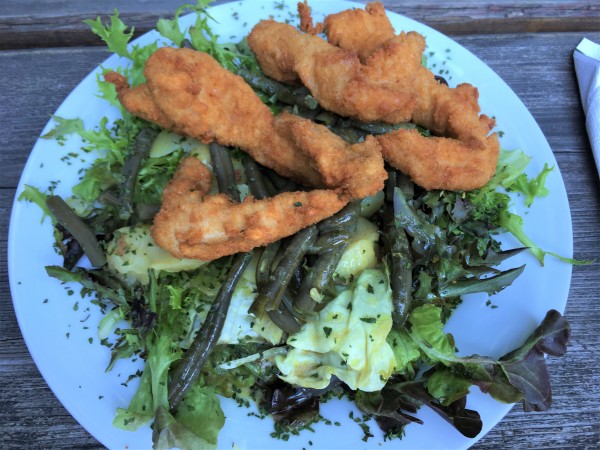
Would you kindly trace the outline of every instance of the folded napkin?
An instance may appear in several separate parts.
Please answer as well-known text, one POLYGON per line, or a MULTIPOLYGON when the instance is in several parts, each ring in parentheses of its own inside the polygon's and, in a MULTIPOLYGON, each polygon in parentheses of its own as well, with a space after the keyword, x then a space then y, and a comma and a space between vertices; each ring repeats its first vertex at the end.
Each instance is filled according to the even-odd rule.
POLYGON ((595 158, 597 169, 600 174, 600 45, 584 38, 577 47, 573 54, 574 59, 575 69, 578 81, 581 99, 586 118, 586 126, 593 153, 595 158))

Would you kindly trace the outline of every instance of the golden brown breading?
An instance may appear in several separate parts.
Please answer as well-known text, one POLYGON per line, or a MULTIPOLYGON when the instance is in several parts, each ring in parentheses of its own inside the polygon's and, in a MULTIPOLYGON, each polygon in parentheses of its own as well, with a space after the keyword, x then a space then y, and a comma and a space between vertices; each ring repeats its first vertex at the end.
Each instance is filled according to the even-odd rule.
POLYGON ((368 60, 366 69, 372 77, 377 77, 391 83, 395 83, 403 89, 412 89, 418 99, 410 121, 428 129, 436 138, 422 137, 417 131, 400 130, 378 138, 383 150, 383 156, 391 165, 410 175, 416 183, 428 189, 465 190, 480 188, 494 175, 499 152, 499 142, 496 132, 488 136, 495 123, 488 116, 479 114, 478 91, 472 85, 464 83, 452 88, 437 82, 433 74, 421 65, 421 55, 425 48, 425 40, 419 33, 399 34, 375 51, 368 60))
POLYGON ((499 150, 499 144, 496 134, 488 137, 483 148, 470 146, 455 139, 432 137, 422 137, 417 130, 400 129, 378 137, 384 158, 391 165, 408 175, 417 184, 429 190, 433 189, 452 190, 468 190, 480 188, 486 184, 495 173, 499 150))
POLYGON ((330 132, 326 127, 290 114, 283 113, 276 117, 276 127, 279 132, 289 137, 298 148, 310 155, 314 167, 320 174, 325 185, 331 188, 340 188, 344 195, 352 199, 358 199, 375 194, 383 188, 387 173, 385 169, 380 146, 374 137, 368 136, 364 142, 351 145, 336 135, 330 132))
POLYGON ((148 83, 130 89, 125 81, 112 74, 107 74, 107 81, 115 82, 121 102, 128 111, 163 127, 208 143, 215 141, 223 145, 238 147, 248 153, 259 163, 274 170, 281 175, 295 180, 307 186, 322 187, 321 176, 311 167, 309 158, 292 146, 274 130, 274 119, 272 113, 242 78, 226 70, 208 54, 188 49, 177 49, 166 47, 158 50, 148 58, 144 72, 148 83))
POLYGON ((153 237, 159 246, 179 258, 193 258, 208 261, 227 255, 250 250, 291 235, 338 212, 346 205, 348 200, 334 190, 317 190, 282 193, 269 199, 258 200, 248 197, 241 203, 234 203, 225 194, 207 195, 210 184, 210 172, 196 157, 186 157, 181 163, 175 175, 164 191, 161 211, 155 216, 152 231, 153 237))
POLYGON ((300 30, 306 33, 314 35, 319 34, 323 32, 323 23, 319 22, 315 25, 314 25, 311 13, 311 9, 308 4, 307 0, 304 0, 304 2, 299 2, 297 5, 298 12, 300 19, 300 24, 299 26, 300 30))
POLYGON ((365 9, 350 9, 325 17, 324 28, 329 43, 338 47, 356 52, 360 60, 364 63, 371 54, 386 41, 395 36, 395 31, 385 12, 384 5, 380 2, 367 3, 365 9))
MULTIPOLYGON (((481 187, 494 175, 499 151, 499 144, 497 134, 488 135, 495 124, 493 120, 479 113, 478 92, 472 85, 464 83, 452 88, 437 82, 433 73, 421 65, 422 55, 425 48, 425 38, 416 32, 401 33, 388 39, 389 31, 382 33, 373 31, 372 40, 368 37, 367 26, 360 28, 364 33, 352 29, 352 24, 362 20, 374 25, 376 16, 361 10, 341 12, 341 19, 333 15, 325 19, 326 26, 331 17, 339 21, 329 40, 342 48, 370 54, 365 60, 364 71, 366 77, 395 86, 402 91, 413 93, 417 98, 410 121, 427 128, 436 138, 423 137, 416 131, 401 130, 378 138, 383 150, 384 159, 396 168, 410 175, 416 183, 428 189, 468 190, 481 187), (373 43, 366 53, 363 41, 373 43), (355 39, 358 33, 361 39, 355 39)), ((380 16, 380 25, 382 29, 387 20, 380 16)))
POLYGON ((123 77, 116 74, 108 74, 106 79, 115 83, 124 106, 133 113, 178 132, 208 142, 214 140, 225 145, 236 146, 247 152, 260 163, 276 171, 281 175, 293 178, 314 187, 342 188, 345 196, 352 199, 374 194, 384 182, 386 176, 378 145, 373 139, 360 145, 350 146, 323 126, 290 114, 284 114, 276 120, 280 125, 276 127, 273 115, 241 78, 225 70, 210 55, 192 50, 165 48, 159 50, 149 58, 145 70, 148 83, 131 89, 123 77), (363 181, 355 169, 359 165, 370 168, 370 177, 363 181), (326 151, 332 159, 329 168, 324 164, 326 151))
POLYGON ((370 77, 354 52, 337 48, 319 37, 301 33, 292 26, 270 20, 258 22, 248 37, 248 42, 265 74, 279 81, 290 83, 301 81, 325 109, 366 122, 381 120, 394 123, 408 120, 412 115, 416 99, 414 95, 399 88, 395 85, 370 77))
POLYGON ((115 85, 118 97, 122 105, 127 111, 148 121, 157 124, 163 128, 175 131, 173 122, 159 109, 148 87, 145 83, 133 88, 130 87, 126 78, 122 75, 116 72, 110 72, 105 75, 105 80, 115 85))

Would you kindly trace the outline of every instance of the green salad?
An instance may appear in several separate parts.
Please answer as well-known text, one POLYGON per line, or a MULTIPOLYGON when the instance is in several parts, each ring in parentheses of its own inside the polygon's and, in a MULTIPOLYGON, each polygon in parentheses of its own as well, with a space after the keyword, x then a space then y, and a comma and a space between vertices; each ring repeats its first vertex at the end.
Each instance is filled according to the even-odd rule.
MULTIPOLYGON (((511 192, 522 193, 527 205, 548 192, 543 183, 552 169, 546 166, 535 179, 523 173, 530 158, 519 150, 501 152, 495 177, 483 188, 467 192, 424 191, 391 167, 385 189, 376 195, 350 204, 338 214, 292 236, 246 254, 229 256, 210 262, 177 259, 157 246, 149 233, 153 217, 160 207, 162 192, 183 156, 194 155, 229 183, 217 183, 220 191, 231 188, 240 199, 249 194, 259 198, 297 187, 235 149, 225 149, 174 134, 129 114, 119 103, 114 86, 98 76, 98 95, 120 111, 120 118, 85 128, 81 119, 54 117, 56 125, 44 138, 62 141, 74 133, 83 139, 82 149, 97 156, 66 200, 28 185, 20 198, 38 203, 53 220, 56 246, 64 258, 63 266, 47 266, 47 274, 63 282, 76 282, 103 313, 98 332, 103 344, 111 348, 110 370, 119 359, 143 358, 145 365, 132 401, 115 411, 114 426, 131 431, 152 422, 154 448, 215 448, 225 420, 219 397, 235 398, 242 407, 254 402, 261 414, 274 421, 273 438, 287 439, 323 419, 318 405, 334 397, 351 399, 366 418, 374 418, 387 439, 401 438, 406 425, 422 421, 413 415, 423 405, 431 408, 467 437, 476 437, 483 427, 478 412, 466 408, 466 395, 475 386, 503 403, 522 402, 525 410, 546 410, 552 401, 545 355, 563 356, 569 337, 569 325, 558 311, 550 311, 522 346, 498 359, 484 356, 458 356, 453 336, 444 332, 444 325, 466 294, 483 292, 492 295, 509 286, 522 272, 525 266, 503 269, 518 252, 531 251, 542 265, 547 252, 537 247, 523 232, 523 218, 510 212, 511 192), (503 250, 497 238, 503 232, 512 233, 524 247, 503 250), (308 298, 312 307, 298 308, 297 297, 308 298)), ((392 129, 388 124, 353 122, 322 110, 307 90, 288 87, 264 77, 245 42, 223 44, 212 30, 207 0, 199 0, 198 4, 181 6, 172 20, 160 19, 156 30, 172 45, 210 53, 223 67, 242 76, 275 113, 285 110, 314 119, 351 143, 392 129), (185 10, 197 13, 194 25, 185 31, 178 18, 185 10)), ((130 61, 119 70, 134 86, 144 82, 143 65, 160 44, 130 45, 133 30, 127 28, 116 11, 106 25, 99 19, 85 21, 112 51, 130 61)), ((365 441, 372 435, 365 424, 365 441)))

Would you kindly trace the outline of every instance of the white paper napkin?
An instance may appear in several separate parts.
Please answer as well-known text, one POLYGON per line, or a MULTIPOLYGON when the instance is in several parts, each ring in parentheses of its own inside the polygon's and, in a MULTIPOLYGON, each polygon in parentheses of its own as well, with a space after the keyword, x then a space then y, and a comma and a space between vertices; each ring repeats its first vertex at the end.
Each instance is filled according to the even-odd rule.
POLYGON ((574 59, 575 69, 578 81, 581 99, 586 118, 586 127, 599 174, 600 174, 600 45, 584 38, 577 47, 573 54, 574 59))

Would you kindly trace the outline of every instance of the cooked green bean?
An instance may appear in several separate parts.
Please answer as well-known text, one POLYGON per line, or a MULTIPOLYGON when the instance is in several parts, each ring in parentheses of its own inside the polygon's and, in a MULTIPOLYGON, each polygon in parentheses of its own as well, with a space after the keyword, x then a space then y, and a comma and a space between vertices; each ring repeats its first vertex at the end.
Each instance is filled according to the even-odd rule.
POLYGON ((436 242, 436 235, 440 233, 438 227, 428 222, 423 218, 419 216, 415 209, 409 205, 402 189, 395 186, 393 196, 393 202, 397 225, 405 229, 407 233, 416 239, 422 242, 424 249, 432 248, 436 242))
POLYGON ((266 312, 269 318, 283 331, 291 335, 297 333, 300 329, 300 325, 296 319, 291 311, 287 308, 287 302, 282 301, 288 296, 284 293, 281 303, 279 305, 278 309, 274 310, 267 310, 266 312))
POLYGON ((278 252, 283 241, 279 240, 270 244, 263 248, 257 264, 256 273, 256 283, 259 290, 268 283, 272 268, 274 259, 278 252))
MULTIPOLYGON (((270 169, 265 169, 263 173, 266 178, 265 182, 266 180, 270 181, 272 185, 276 188, 276 192, 292 192, 300 189, 299 188, 298 184, 291 180, 280 176, 274 171, 270 169)), ((274 195, 275 193, 271 194, 274 195)))
POLYGON ((139 221, 144 222, 151 222, 153 218, 159 211, 161 206, 160 204, 138 203, 135 207, 136 215, 139 221))
POLYGON ((349 143, 352 144, 358 143, 364 136, 364 133, 362 133, 358 130, 356 128, 340 126, 332 126, 328 128, 332 132, 349 143))
POLYGON ((373 135, 379 135, 387 133, 401 128, 406 129, 416 129, 416 125, 411 123, 404 123, 392 124, 381 122, 371 122, 367 123, 354 120, 351 123, 353 127, 361 130, 373 135))
POLYGON ((195 49, 192 43, 189 39, 185 38, 181 43, 180 48, 195 49))
POLYGON ((297 267, 301 265, 307 251, 317 237, 317 227, 313 225, 303 229, 293 236, 285 250, 281 260, 269 278, 269 282, 260 290, 255 302, 258 304, 263 304, 266 312, 279 309, 282 297, 286 291, 297 267))
POLYGON ((212 352, 220 336, 235 287, 253 257, 253 251, 243 254, 238 254, 230 271, 209 311, 207 316, 191 346, 186 352, 179 364, 171 374, 168 390, 168 398, 171 411, 175 411, 183 398, 199 377, 203 365, 212 352))
POLYGON ((312 110, 318 108, 318 103, 316 100, 305 87, 294 89, 281 83, 261 75, 245 69, 239 69, 238 74, 253 88, 284 103, 291 105, 295 105, 312 110))
POLYGON ((240 195, 236 183, 235 171, 233 165, 230 154, 226 148, 216 143, 210 143, 209 148, 213 170, 217 179, 219 191, 226 194, 231 200, 239 202, 240 200, 240 195))
POLYGON ((242 163, 244 167, 248 186, 255 199, 263 199, 269 197, 270 195, 269 191, 264 181, 264 179, 259 167, 255 161, 248 155, 244 155, 242 159, 242 163))
POLYGON ((346 248, 350 238, 355 231, 360 209, 360 202, 352 202, 338 213, 330 218, 326 219, 319 224, 319 230, 322 235, 329 234, 338 236, 340 240, 334 240, 335 244, 328 247, 323 247, 321 254, 304 279, 297 294, 294 299, 294 308, 300 312, 305 313, 313 311, 317 303, 312 296, 321 296, 325 288, 329 283, 342 255, 346 248))
POLYGON ((55 220, 63 226, 80 244, 93 267, 102 267, 106 262, 106 257, 94 233, 72 209, 67 204, 61 197, 54 195, 50 195, 46 200, 46 205, 52 214, 55 220))
POLYGON ((407 235, 404 229, 396 225, 392 201, 394 188, 397 182, 396 172, 391 172, 386 181, 386 197, 387 201, 384 207, 384 232, 382 236, 390 274, 390 285, 392 292, 392 316, 393 322, 396 327, 402 327, 406 320, 411 306, 412 296, 412 276, 413 262, 411 257, 410 248, 407 235))
POLYGON ((144 128, 138 133, 130 153, 123 166, 122 172, 124 181, 119 194, 119 204, 120 202, 119 215, 120 219, 128 221, 133 213, 133 203, 138 174, 144 160, 148 157, 152 144, 159 132, 152 128, 144 128))

